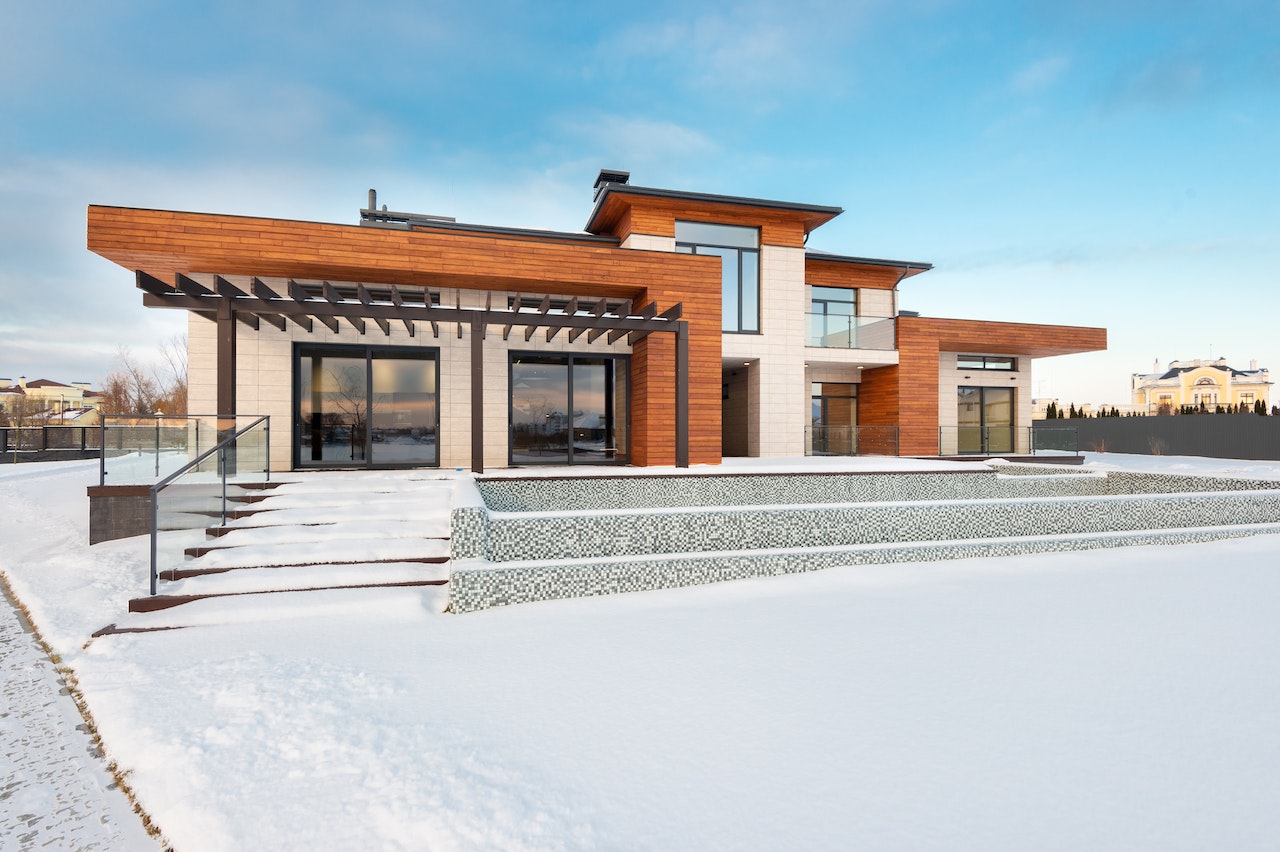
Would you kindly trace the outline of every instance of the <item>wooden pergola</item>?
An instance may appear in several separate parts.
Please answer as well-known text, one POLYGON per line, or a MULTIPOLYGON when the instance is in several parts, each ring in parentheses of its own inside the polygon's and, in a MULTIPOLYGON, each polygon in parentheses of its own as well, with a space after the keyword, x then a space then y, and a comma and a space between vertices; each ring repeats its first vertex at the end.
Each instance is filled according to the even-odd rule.
POLYGON ((375 323, 383 335, 390 337, 392 323, 402 323, 411 337, 416 336, 416 323, 425 323, 438 338, 441 325, 453 325, 460 340, 465 326, 470 328, 471 417, 472 469, 483 472, 483 343, 490 328, 501 328, 502 340, 507 340, 514 329, 522 328, 526 342, 542 329, 548 343, 564 330, 572 342, 585 333, 589 343, 604 335, 611 344, 624 338, 633 345, 654 332, 674 334, 676 345, 675 386, 676 466, 689 466, 689 330, 679 302, 661 311, 653 301, 636 307, 630 299, 573 296, 563 300, 544 293, 514 295, 503 305, 494 306, 489 291, 484 308, 463 308, 458 297, 453 305, 441 304, 441 291, 428 288, 402 288, 393 283, 339 282, 214 274, 207 284, 179 271, 171 285, 141 269, 134 271, 146 307, 187 310, 216 322, 217 414, 219 421, 234 425, 236 413, 236 322, 258 331, 262 322, 284 331, 290 322, 310 333, 317 321, 336 333, 342 321, 361 335, 370 333, 369 322, 375 323))

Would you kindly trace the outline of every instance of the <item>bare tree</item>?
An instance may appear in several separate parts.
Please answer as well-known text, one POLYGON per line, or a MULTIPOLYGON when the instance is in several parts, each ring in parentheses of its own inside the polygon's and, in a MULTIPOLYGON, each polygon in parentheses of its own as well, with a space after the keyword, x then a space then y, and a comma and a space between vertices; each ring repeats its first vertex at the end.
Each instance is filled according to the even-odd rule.
POLYGON ((104 381, 103 414, 148 415, 153 414, 162 397, 162 392, 158 383, 134 358, 127 346, 120 345, 116 353, 117 368, 104 381))
POLYGON ((165 413, 175 415, 186 415, 188 410, 188 379, 187 338, 186 334, 178 334, 161 344, 160 350, 164 365, 166 375, 160 382, 162 387, 161 404, 165 413))
POLYGON ((22 430, 36 425, 41 421, 47 423, 47 412, 51 406, 46 401, 24 395, 13 398, 6 406, 0 408, 0 418, 4 419, 6 425, 14 429, 17 434, 11 434, 9 442, 14 454, 14 461, 17 462, 17 451, 26 446, 27 440, 22 430))

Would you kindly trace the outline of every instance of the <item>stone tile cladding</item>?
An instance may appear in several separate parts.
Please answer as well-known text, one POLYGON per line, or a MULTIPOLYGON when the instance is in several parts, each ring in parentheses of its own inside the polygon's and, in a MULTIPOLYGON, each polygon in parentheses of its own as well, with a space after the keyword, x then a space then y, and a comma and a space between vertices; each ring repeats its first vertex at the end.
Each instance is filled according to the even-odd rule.
POLYGON ((451 605, 455 613, 510 603, 688 585, 852 564, 937 559, 1192 541, 1280 530, 1280 491, 1270 482, 1145 474, 1082 474, 1020 466, 995 473, 760 475, 605 477, 481 480, 477 484, 489 508, 460 508, 453 514, 453 558, 482 560, 472 567, 455 562, 450 585, 451 605))

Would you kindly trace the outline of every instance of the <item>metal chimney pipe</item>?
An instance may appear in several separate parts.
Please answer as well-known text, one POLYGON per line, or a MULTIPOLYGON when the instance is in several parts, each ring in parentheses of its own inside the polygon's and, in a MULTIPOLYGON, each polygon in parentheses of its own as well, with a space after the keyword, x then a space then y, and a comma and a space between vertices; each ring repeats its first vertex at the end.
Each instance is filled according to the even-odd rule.
POLYGON ((376 189, 370 188, 368 192, 368 205, 367 209, 371 211, 376 210, 376 189))

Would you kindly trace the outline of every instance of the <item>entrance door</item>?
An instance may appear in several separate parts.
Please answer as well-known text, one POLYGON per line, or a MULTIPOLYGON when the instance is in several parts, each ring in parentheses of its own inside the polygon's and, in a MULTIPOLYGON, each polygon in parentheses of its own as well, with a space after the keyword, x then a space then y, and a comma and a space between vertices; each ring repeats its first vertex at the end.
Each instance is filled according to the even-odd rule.
POLYGON ((990 388, 958 387, 957 448, 958 453, 1007 453, 1013 450, 1013 389, 1005 387, 990 388))
POLYGON ((435 350, 353 346, 297 346, 295 358, 296 395, 295 410, 295 465, 299 467, 403 467, 438 465, 438 370, 435 350))
POLYGON ((629 362, 626 358, 535 354, 513 354, 510 377, 510 464, 596 464, 621 462, 627 459, 627 371, 629 362))

